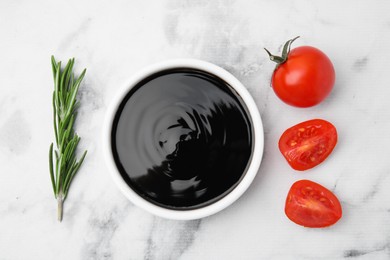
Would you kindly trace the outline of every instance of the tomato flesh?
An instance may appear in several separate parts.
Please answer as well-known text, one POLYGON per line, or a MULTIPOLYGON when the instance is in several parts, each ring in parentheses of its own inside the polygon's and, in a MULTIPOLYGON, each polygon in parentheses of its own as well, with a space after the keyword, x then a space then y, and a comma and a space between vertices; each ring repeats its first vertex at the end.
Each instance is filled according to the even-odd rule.
POLYGON ((317 183, 307 180, 300 180, 293 184, 287 196, 285 207, 285 213, 288 218, 295 223, 302 226, 319 228, 322 227, 326 227, 335 224, 342 216, 342 208, 340 203, 336 196, 329 190, 317 183))
POLYGON ((309 46, 303 46, 292 49, 287 57, 286 61, 277 67, 273 74, 271 83, 275 93, 281 100, 290 105, 298 107, 309 107, 318 104, 328 96, 333 88, 335 81, 335 71, 332 63, 328 57, 323 52, 316 48, 309 46))
POLYGON ((337 132, 335 127, 330 122, 320 119, 315 119, 306 121, 296 125, 286 130, 282 135, 279 141, 279 149, 291 167, 296 170, 303 171, 314 167, 325 160, 333 150, 337 142, 337 132))

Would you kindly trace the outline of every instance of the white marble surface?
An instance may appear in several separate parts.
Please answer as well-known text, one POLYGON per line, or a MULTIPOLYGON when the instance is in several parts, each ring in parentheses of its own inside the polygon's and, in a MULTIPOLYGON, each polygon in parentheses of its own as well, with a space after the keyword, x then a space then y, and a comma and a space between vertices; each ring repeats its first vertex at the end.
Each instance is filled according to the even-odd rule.
POLYGON ((390 92, 389 64, 390 28, 390 1, 293 1, 219 0, 109 1, 53 1, 1 0, 0 8, 0 259, 292 259, 390 259, 390 117, 389 100, 390 92), (262 116, 265 128, 265 155, 258 175, 244 196, 223 212, 201 220, 181 222, 155 217, 133 206, 117 189, 106 170, 101 151, 101 127, 107 105, 125 79, 146 65, 171 58, 199 58, 222 66, 242 81, 254 97, 262 116), (61 60, 76 56, 76 69, 89 68, 80 92, 81 105, 77 128, 82 140, 80 145, 90 150, 85 163, 72 185, 65 207, 64 222, 58 223, 56 219, 56 203, 51 190, 48 169, 48 148, 53 139, 51 102, 52 84, 50 54, 61 60), (329 98, 318 106, 306 109, 293 108, 280 102, 268 85, 273 67, 262 48, 278 50, 285 41, 297 35, 302 36, 294 45, 313 45, 323 50, 333 60, 337 75, 336 85, 329 98), (333 153, 322 165, 303 173, 292 171, 277 149, 277 140, 286 128, 301 121, 319 117, 333 122, 339 131, 339 142, 333 153), (343 218, 335 225, 326 229, 308 229, 293 224, 284 215, 284 200, 293 181, 304 178, 314 180, 331 189, 340 198, 344 212, 343 218))

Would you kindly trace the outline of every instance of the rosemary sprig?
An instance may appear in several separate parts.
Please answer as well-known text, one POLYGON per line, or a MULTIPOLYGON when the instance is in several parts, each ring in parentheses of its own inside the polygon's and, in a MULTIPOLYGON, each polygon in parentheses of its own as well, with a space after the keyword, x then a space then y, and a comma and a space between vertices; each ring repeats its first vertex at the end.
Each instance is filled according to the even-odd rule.
POLYGON ((49 153, 49 168, 53 191, 58 203, 58 220, 62 222, 63 203, 67 196, 71 182, 82 164, 87 152, 86 150, 79 160, 76 159, 76 148, 81 138, 74 131, 74 124, 76 117, 76 111, 79 103, 76 98, 81 82, 86 72, 85 68, 79 77, 75 78, 73 72, 74 58, 70 59, 63 70, 61 68, 61 62, 57 63, 53 55, 51 60, 54 82, 53 101, 52 99, 53 111, 53 116, 55 137, 56 149, 53 148, 53 142, 50 146, 49 153), (52 157, 54 153, 55 158, 52 157))

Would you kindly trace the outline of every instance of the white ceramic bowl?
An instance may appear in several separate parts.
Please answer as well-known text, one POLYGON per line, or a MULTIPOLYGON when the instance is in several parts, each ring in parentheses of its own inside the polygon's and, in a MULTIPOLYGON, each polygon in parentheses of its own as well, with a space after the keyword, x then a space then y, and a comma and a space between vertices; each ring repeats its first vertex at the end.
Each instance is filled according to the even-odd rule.
POLYGON ((264 143, 264 136, 263 127, 260 115, 256 105, 250 94, 246 89, 235 77, 225 70, 213 64, 204 61, 192 59, 179 59, 177 60, 170 60, 153 65, 146 68, 131 77, 123 86, 119 91, 117 96, 113 99, 107 111, 104 124, 103 141, 103 149, 109 170, 113 179, 119 188, 130 201, 139 207, 155 215, 169 219, 184 220, 199 219, 216 213, 224 209, 238 199, 247 189, 250 185, 258 171, 262 158, 264 143), (228 194, 216 202, 200 208, 187 210, 178 210, 163 208, 149 202, 140 196, 127 185, 116 166, 113 156, 111 145, 111 134, 113 121, 119 105, 128 92, 139 82, 149 76, 157 72, 175 68, 191 68, 201 70, 217 76, 227 82, 241 97, 248 109, 253 125, 253 141, 254 147, 249 166, 245 175, 237 186, 228 194))

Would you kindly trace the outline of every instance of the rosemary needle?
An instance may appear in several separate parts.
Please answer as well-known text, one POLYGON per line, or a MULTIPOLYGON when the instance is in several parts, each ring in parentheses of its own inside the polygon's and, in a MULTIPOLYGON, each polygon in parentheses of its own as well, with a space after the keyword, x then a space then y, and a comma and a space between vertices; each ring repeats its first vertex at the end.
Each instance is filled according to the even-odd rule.
POLYGON ((81 138, 74 132, 74 124, 76 117, 76 112, 78 104, 76 97, 82 80, 86 72, 85 68, 77 79, 73 73, 74 58, 70 59, 63 70, 61 68, 61 62, 57 63, 53 55, 51 60, 54 82, 53 101, 52 99, 53 111, 53 116, 55 137, 56 149, 51 143, 49 151, 49 167, 52 186, 53 191, 58 203, 58 220, 62 221, 63 204, 67 196, 71 182, 81 166, 86 155, 87 151, 83 153, 79 160, 76 159, 76 148, 81 138))

